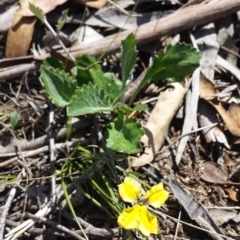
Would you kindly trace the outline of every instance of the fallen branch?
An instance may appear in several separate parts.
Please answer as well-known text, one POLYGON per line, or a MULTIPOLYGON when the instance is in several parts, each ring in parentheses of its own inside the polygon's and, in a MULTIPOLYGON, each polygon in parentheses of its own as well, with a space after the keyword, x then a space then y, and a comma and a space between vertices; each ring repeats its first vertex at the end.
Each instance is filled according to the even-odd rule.
MULTIPOLYGON (((126 38, 129 34, 133 32, 137 40, 137 43, 139 46, 160 38, 164 36, 180 32, 202 24, 205 24, 229 15, 240 10, 240 2, 235 0, 219 0, 205 4, 199 4, 180 9, 169 15, 168 16, 155 21, 140 25, 138 28, 124 31, 118 34, 112 35, 101 40, 90 43, 82 43, 80 46, 72 48, 70 52, 76 57, 85 54, 89 54, 94 56, 99 55, 107 49, 107 52, 110 53, 117 51, 120 47, 121 41, 126 38)), ((13 77, 5 72, 10 70, 8 70, 0 70, 0 80, 3 79, 11 78, 13 77)), ((46 54, 35 57, 32 56, 32 60, 43 60, 50 55, 49 54, 46 54)), ((25 70, 19 69, 18 74, 20 75, 26 72, 26 67, 23 69, 25 70)), ((32 72, 34 67, 32 63, 28 65, 32 72)), ((15 71, 13 76, 17 76, 17 72, 15 71)), ((0 63, 1 64, 5 63, 3 59, 0 63)), ((38 65, 35 65, 35 70, 36 70, 38 65)), ((20 65, 15 67, 20 68, 20 65)), ((11 71, 14 71, 13 68, 11 68, 11 71)), ((60 53, 64 53, 61 50, 60 53)))
MULTIPOLYGON (((108 48, 108 52, 112 52, 117 51, 120 47, 122 39, 123 41, 130 33, 134 32, 138 45, 142 45, 148 43, 152 41, 160 38, 164 36, 180 32, 202 24, 208 23, 231 14, 240 10, 240 2, 235 0, 220 0, 218 1, 211 2, 208 4, 199 4, 180 9, 171 14, 166 17, 141 25, 137 28, 132 30, 128 30, 124 31, 119 34, 112 35, 103 39, 92 43, 82 44, 78 47, 72 48, 71 52, 75 57, 79 56, 83 54, 98 55, 108 48)), ((36 58, 43 60, 47 56, 43 55, 36 58)))

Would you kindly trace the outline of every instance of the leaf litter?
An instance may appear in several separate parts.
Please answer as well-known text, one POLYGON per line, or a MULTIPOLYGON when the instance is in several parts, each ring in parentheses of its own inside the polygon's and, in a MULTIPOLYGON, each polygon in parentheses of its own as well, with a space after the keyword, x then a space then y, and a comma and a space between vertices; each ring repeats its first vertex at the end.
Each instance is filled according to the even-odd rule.
MULTIPOLYGON (((26 37, 10 29, 7 35, 1 36, 1 46, 6 46, 6 56, 14 58, 10 60, 2 59, 1 64, 18 69, 13 72, 7 68, 9 79, 1 77, 0 94, 1 106, 1 185, 2 220, 0 222, 0 235, 7 239, 39 239, 45 239, 54 233, 58 238, 83 239, 80 229, 66 205, 66 199, 62 191, 60 174, 53 177, 52 167, 57 173, 64 166, 70 171, 63 177, 71 199, 76 195, 80 200, 73 203, 79 221, 90 239, 121 239, 121 232, 116 223, 117 216, 105 212, 91 202, 83 192, 85 191, 100 202, 102 206, 106 207, 99 197, 93 194, 94 189, 86 176, 93 175, 91 179, 100 183, 104 187, 102 176, 96 169, 97 165, 110 177, 108 168, 102 164, 103 159, 117 159, 122 162, 121 167, 125 170, 130 169, 142 174, 142 178, 149 183, 158 182, 164 179, 172 194, 162 211, 166 215, 161 217, 159 233, 153 239, 195 238, 202 239, 240 239, 239 218, 239 182, 237 178, 239 171, 239 102, 233 103, 223 100, 223 94, 227 87, 237 85, 233 88, 229 88, 228 93, 232 99, 239 99, 239 65, 238 61, 232 61, 232 52, 240 50, 227 42, 235 41, 234 28, 237 24, 234 19, 240 16, 236 13, 240 8, 239 3, 234 3, 234 18, 224 17, 221 18, 230 21, 230 29, 219 21, 209 24, 211 17, 206 25, 194 29, 188 28, 192 33, 183 32, 181 27, 165 35, 170 41, 179 34, 179 40, 198 46, 201 56, 201 66, 194 74, 180 83, 149 83, 142 89, 134 103, 148 101, 148 111, 136 112, 135 116, 146 130, 141 142, 143 151, 127 163, 127 158, 124 154, 117 155, 106 148, 98 136, 96 120, 93 116, 82 116, 80 121, 74 117, 68 120, 74 122, 71 139, 66 138, 69 126, 66 121, 66 111, 56 106, 53 112, 49 110, 50 105, 42 90, 42 86, 38 79, 38 73, 30 69, 25 76, 21 70, 22 64, 28 63, 28 56, 31 43, 40 56, 42 51, 49 53, 49 49, 45 48, 40 40, 45 34, 42 26, 38 30, 41 37, 34 36, 37 26, 34 20, 22 31, 23 24, 19 22, 19 32, 28 33, 26 37), (90 152, 83 152, 73 154, 77 146, 86 147, 90 152), (14 128, 11 127, 11 117, 16 113, 21 113, 14 121, 14 128), (159 90, 153 92, 145 91, 151 84, 159 90), (56 142, 49 149, 49 133, 56 142), (216 123, 218 125, 198 132, 198 128, 210 126, 216 123), (76 184, 83 186, 81 194, 76 188, 76 184), (60 206, 64 209, 59 222, 60 206), (56 227, 52 223, 61 223, 62 228, 56 227), (53 197, 55 202, 54 207, 50 206, 53 197), (21 37, 26 41, 19 44, 21 37), (12 178, 19 184, 11 183, 12 178), (63 165, 69 161, 70 167, 63 165), (201 229, 195 230, 196 224, 201 229), (90 167, 89 173, 84 172, 90 167), (228 52, 224 51, 224 45, 228 52), (185 225, 190 222, 191 226, 185 225)), ((117 19, 116 8, 114 13, 107 13, 108 21, 113 23, 113 28, 108 30, 109 24, 97 16, 106 13, 106 6, 97 11, 89 7, 90 16, 85 23, 104 38, 118 31, 119 23, 124 19, 122 11, 117 19), (93 22, 94 17, 100 22, 93 22)), ((156 20, 156 13, 169 15, 176 10, 176 1, 150 1, 155 7, 148 6, 143 0, 134 13, 150 16, 151 21, 156 20), (164 11, 160 2, 164 2, 169 7, 164 11)), ((69 1, 49 1, 43 9, 52 20, 52 26, 60 16, 60 10, 52 11, 59 3, 72 9, 72 19, 69 25, 79 24, 78 14, 83 12, 83 8, 80 4, 71 5, 69 1)), ((119 68, 119 53, 106 56, 103 60, 102 69, 109 69, 117 76, 121 75, 119 68)), ((136 80, 148 65, 151 55, 143 50, 145 46, 141 46, 140 57, 137 63, 137 69, 132 75, 136 80)), ((157 52, 164 49, 164 40, 161 36, 158 42, 150 40, 151 46, 145 49, 157 52)), ((102 130, 108 125, 109 119, 101 116, 97 126, 102 130)), ((125 29, 130 29, 138 26, 138 14, 125 29)), ((214 9, 219 2, 201 1, 214 9)), ((136 88, 138 81, 132 81, 127 91, 136 88)), ((61 31, 69 37, 72 33, 69 27, 61 31)), ((197 3, 190 9, 200 9, 202 4, 197 3)), ((23 15, 29 14, 26 9, 21 9, 23 15)), ((132 0, 125 7, 134 6, 132 0)), ((0 67, 0 73, 7 70, 0 67)), ((111 181, 113 190, 115 182, 111 181)), ((56 52, 60 48, 56 45, 56 52)), ((226 4, 231 5, 232 0, 226 4)), ((114 146, 118 150, 120 146, 114 146)))

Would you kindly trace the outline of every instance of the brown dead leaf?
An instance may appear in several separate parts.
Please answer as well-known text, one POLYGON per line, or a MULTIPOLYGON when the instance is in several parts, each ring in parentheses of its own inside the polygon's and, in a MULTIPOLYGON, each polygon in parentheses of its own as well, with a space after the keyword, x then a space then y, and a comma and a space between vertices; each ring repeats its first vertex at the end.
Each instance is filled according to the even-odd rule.
POLYGON ((240 125, 240 105, 235 103, 231 103, 229 108, 228 110, 231 116, 235 121, 238 125, 239 127, 240 125))
POLYGON ((214 97, 215 92, 215 88, 213 83, 201 74, 200 85, 200 94, 201 98, 204 98, 206 100, 211 100, 215 99, 215 95, 214 97))
POLYGON ((234 189, 230 188, 226 188, 228 189, 224 189, 228 192, 229 196, 229 198, 234 201, 237 202, 239 202, 240 200, 240 196, 239 192, 234 189))
POLYGON ((26 56, 32 39, 32 35, 34 30, 34 26, 36 21, 36 17, 30 17, 28 18, 20 16, 16 14, 15 15, 12 23, 12 27, 9 30, 6 43, 6 58, 10 58, 17 57, 26 56))
POLYGON ((213 100, 215 101, 210 101, 214 99, 213 97, 215 93, 215 90, 213 84, 208 80, 202 76, 200 82, 200 96, 209 102, 218 112, 222 118, 226 125, 229 131, 235 136, 240 137, 240 121, 236 122, 230 112, 224 109, 217 99, 213 100))
POLYGON ((32 39, 32 35, 34 30, 34 26, 36 21, 36 17, 34 15, 29 9, 29 3, 31 3, 38 7, 45 13, 47 13, 54 9, 56 6, 62 4, 68 0, 50 0, 46 1, 42 0, 19 0, 20 5, 20 9, 16 11, 12 24, 12 26, 9 30, 7 38, 6 49, 6 57, 9 58, 17 57, 26 56, 32 39))
POLYGON ((90 7, 94 8, 99 9, 106 5, 108 1, 109 0, 90 0, 86 1, 82 0, 75 0, 77 3, 88 6, 89 7, 90 7))
MULTIPOLYGON (((201 127, 208 126, 214 123, 218 123, 219 121, 217 116, 217 112, 215 111, 213 106, 207 102, 201 99, 200 100, 198 106, 199 119, 199 123, 201 127)), ((230 149, 227 139, 223 131, 217 126, 214 127, 210 129, 204 129, 203 131, 203 135, 206 140, 208 143, 213 142, 218 142, 223 144, 228 148, 230 149)))
POLYGON ((213 162, 208 161, 203 164, 203 166, 204 168, 200 175, 201 179, 202 179, 207 182, 219 184, 227 184, 228 182, 228 177, 224 171, 216 164, 213 162))
POLYGON ((208 161, 204 163, 203 164, 204 169, 202 170, 200 174, 200 178, 207 182, 218 184, 221 184, 240 185, 240 183, 230 181, 228 178, 227 174, 222 170, 220 166, 219 167, 216 163, 209 161, 208 161))
POLYGON ((29 9, 29 2, 35 5, 35 6, 40 8, 45 14, 51 11, 57 7, 57 6, 62 4, 66 2, 67 0, 31 0, 19 0, 21 8, 17 11, 17 14, 23 16, 27 17, 34 16, 34 15, 29 9))
POLYGON ((172 120, 180 106, 186 92, 187 88, 183 87, 180 83, 173 83, 172 85, 175 89, 168 89, 160 93, 158 100, 153 110, 145 127, 145 134, 141 140, 146 148, 144 154, 134 161, 132 165, 134 167, 139 167, 147 164, 153 161, 154 158, 161 146, 167 135, 169 126, 172 120))
POLYGON ((232 115, 227 111, 219 104, 213 104, 213 105, 216 109, 222 118, 226 125, 229 131, 234 135, 238 137, 240 137, 240 127, 237 122, 233 119, 232 115))
POLYGON ((209 214, 218 225, 221 225, 230 221, 231 220, 232 220, 237 216, 238 212, 234 210, 230 209, 221 209, 215 208, 212 208, 208 209, 208 211, 209 214))

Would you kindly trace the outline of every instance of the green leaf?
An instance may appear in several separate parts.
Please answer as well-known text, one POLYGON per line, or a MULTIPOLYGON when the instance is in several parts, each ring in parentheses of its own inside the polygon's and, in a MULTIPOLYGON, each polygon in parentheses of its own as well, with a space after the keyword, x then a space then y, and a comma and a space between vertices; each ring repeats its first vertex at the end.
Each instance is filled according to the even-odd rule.
POLYGON ((43 82, 43 87, 50 100, 56 105, 62 107, 63 107, 69 104, 70 100, 76 89, 76 81, 68 74, 63 71, 58 70, 60 69, 55 69, 51 67, 42 67, 40 71, 41 71, 41 78, 43 82))
POLYGON ((133 109, 133 110, 138 111, 146 111, 148 108, 147 104, 138 104, 140 105, 136 105, 133 109))
POLYGON ((37 7, 33 4, 29 2, 29 8, 32 13, 33 11, 33 13, 39 20, 43 22, 45 18, 45 16, 42 10, 38 7, 37 7))
POLYGON ((124 104, 123 106, 123 104, 119 106, 119 110, 120 110, 125 113, 128 114, 130 114, 134 111, 133 108, 129 107, 128 106, 124 104))
POLYGON ((77 116, 87 114, 98 113, 96 112, 112 111, 113 107, 110 102, 104 91, 98 87, 93 85, 94 84, 90 83, 87 85, 83 85, 82 89, 77 89, 70 102, 67 109, 68 116, 77 116))
POLYGON ((83 69, 77 66, 76 66, 72 68, 71 71, 72 76, 76 79, 77 83, 77 86, 80 87, 85 84, 89 84, 87 83, 91 82, 91 75, 89 69, 83 69))
POLYGON ((139 153, 142 149, 140 144, 140 140, 144 133, 144 131, 141 125, 135 118, 131 118, 124 120, 118 117, 116 121, 110 123, 107 127, 106 133, 105 134, 107 142, 107 147, 108 147, 117 151, 129 154, 139 153))
POLYGON ((72 75, 75 76, 75 77, 77 81, 77 84, 80 88, 83 84, 87 84, 90 82, 94 82, 91 75, 90 69, 92 69, 101 70, 101 66, 98 64, 96 59, 95 58, 85 54, 79 57, 77 57, 75 63, 76 67, 74 67, 71 71, 72 75))
POLYGON ((100 65, 98 64, 96 59, 88 55, 84 55, 82 56, 77 58, 75 64, 78 65, 74 68, 73 68, 71 72, 74 77, 75 75, 76 81, 77 79, 78 86, 82 86, 83 84, 87 84, 91 82, 95 85, 102 89, 109 94, 109 98, 113 101, 121 92, 122 88, 122 83, 116 79, 114 75, 111 73, 106 73, 104 74, 102 70, 100 65))
POLYGON ((199 66, 200 58, 200 53, 194 48, 190 45, 179 43, 175 45, 169 45, 166 52, 161 51, 156 55, 154 57, 153 62, 151 66, 149 66, 143 79, 131 97, 130 101, 129 101, 128 105, 131 105, 143 86, 147 83, 152 80, 164 80, 183 81, 185 77, 193 73, 194 70, 199 66))
MULTIPOLYGON (((90 71, 92 83, 96 85, 100 88, 104 90, 108 94, 111 99, 112 100, 113 100, 112 97, 110 97, 112 95, 111 91, 112 91, 111 86, 111 85, 114 81, 114 80, 110 75, 106 75, 109 77, 109 79, 105 76, 101 69, 100 70, 95 68, 91 68, 90 71), (110 82, 109 80, 110 79, 110 82)), ((113 95, 114 97, 115 95, 115 94, 113 95)))
POLYGON ((104 73, 105 83, 103 86, 103 88, 109 95, 110 100, 114 100, 118 97, 122 90, 122 82, 117 79, 116 78, 114 74, 109 72, 105 72, 107 73, 104 73))
POLYGON ((67 9, 63 11, 62 12, 62 13, 59 20, 57 25, 56 26, 58 32, 60 32, 65 23, 67 19, 68 9, 67 9))
POLYGON ((75 61, 75 65, 81 68, 86 69, 91 68, 89 67, 96 68, 100 68, 100 66, 95 58, 89 55, 85 54, 84 55, 77 57, 75 61))
POLYGON ((122 40, 121 55, 121 64, 122 80, 124 87, 127 80, 128 80, 131 73, 133 73, 135 65, 136 64, 138 51, 136 49, 136 40, 133 34, 131 33, 123 42, 122 40))
POLYGON ((19 120, 21 115, 20 116, 20 112, 16 110, 17 111, 12 112, 10 116, 10 122, 13 129, 14 129, 17 124, 19 120))
POLYGON ((65 69, 64 65, 62 61, 56 58, 52 57, 49 57, 45 59, 43 63, 43 67, 47 68, 49 67, 53 67, 54 69, 65 70, 65 69))
POLYGON ((160 80, 158 79, 164 80, 173 79, 177 81, 182 81, 187 76, 193 73, 193 72, 199 65, 200 57, 200 53, 194 48, 190 45, 186 44, 178 43, 175 45, 169 45, 166 52, 160 51, 154 58, 152 66, 149 67, 143 81, 148 81, 152 79, 155 80, 160 80))
POLYGON ((147 105, 145 104, 141 104, 137 105, 133 108, 131 108, 126 105, 120 105, 119 108, 122 112, 124 112, 128 114, 130 114, 134 111, 144 111, 148 109, 147 105))

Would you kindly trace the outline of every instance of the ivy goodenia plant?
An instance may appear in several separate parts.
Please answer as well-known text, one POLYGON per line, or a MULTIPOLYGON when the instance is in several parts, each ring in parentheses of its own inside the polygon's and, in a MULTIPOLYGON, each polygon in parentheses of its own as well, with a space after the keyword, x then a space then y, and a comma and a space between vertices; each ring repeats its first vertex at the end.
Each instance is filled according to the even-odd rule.
POLYGON ((154 56, 152 64, 147 69, 146 74, 135 93, 131 97, 129 106, 127 106, 121 101, 135 67, 137 59, 136 41, 132 33, 122 42, 121 55, 121 69, 122 81, 120 81, 111 73, 104 73, 96 59, 88 55, 81 56, 76 59, 75 64, 70 73, 66 73, 64 65, 61 61, 51 58, 46 59, 41 69, 41 78, 45 92, 51 101, 56 105, 62 107, 67 107, 67 116, 79 116, 87 114, 114 113, 117 117, 106 127, 106 133, 107 147, 120 152, 131 154, 136 153, 141 151, 140 140, 144 132, 140 124, 136 119, 127 117, 127 115, 136 109, 141 110, 146 110, 146 105, 136 106, 134 109, 130 107, 138 93, 144 85, 152 80, 156 81, 161 80, 182 81, 185 77, 189 75, 199 66, 200 56, 199 52, 194 48, 189 45, 179 43, 175 45, 170 45, 165 52, 161 51, 154 56))

